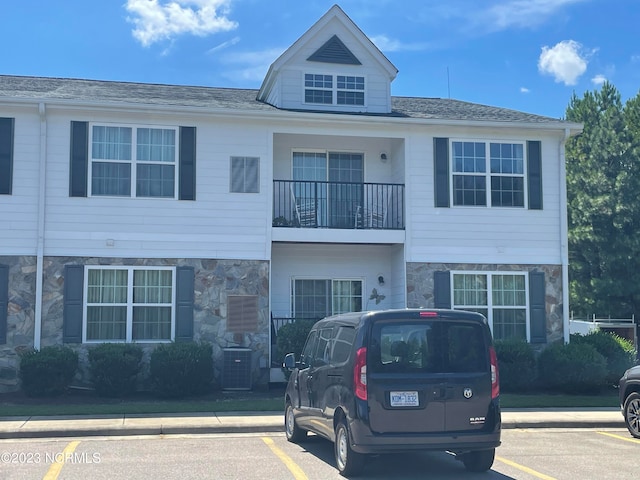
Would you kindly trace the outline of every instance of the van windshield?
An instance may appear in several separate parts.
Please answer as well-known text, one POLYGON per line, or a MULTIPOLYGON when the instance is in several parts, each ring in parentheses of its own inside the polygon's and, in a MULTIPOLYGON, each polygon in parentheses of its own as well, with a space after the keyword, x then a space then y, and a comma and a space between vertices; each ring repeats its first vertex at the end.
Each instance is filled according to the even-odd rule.
POLYGON ((387 373, 409 373, 418 371, 428 373, 483 372, 489 370, 483 329, 480 324, 468 322, 451 322, 434 320, 425 322, 390 321, 376 322, 372 327, 371 349, 368 362, 372 372, 387 373))

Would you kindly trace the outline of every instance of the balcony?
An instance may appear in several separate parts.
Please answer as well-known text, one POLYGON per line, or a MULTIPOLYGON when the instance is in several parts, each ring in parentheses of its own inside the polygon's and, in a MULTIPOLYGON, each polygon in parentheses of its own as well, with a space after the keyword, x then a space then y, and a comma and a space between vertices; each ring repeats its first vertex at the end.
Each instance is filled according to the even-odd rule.
POLYGON ((404 184, 361 183, 314 181, 274 180, 273 227, 308 228, 354 229, 404 230, 404 184))

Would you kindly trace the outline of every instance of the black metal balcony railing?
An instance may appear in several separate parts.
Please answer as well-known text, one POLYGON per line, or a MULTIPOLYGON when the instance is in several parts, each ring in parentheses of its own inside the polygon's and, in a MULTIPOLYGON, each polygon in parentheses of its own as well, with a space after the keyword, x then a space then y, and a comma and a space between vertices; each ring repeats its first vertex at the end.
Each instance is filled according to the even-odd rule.
POLYGON ((358 229, 404 229, 404 184, 394 184, 312 181, 274 180, 273 227, 280 227, 358 229))

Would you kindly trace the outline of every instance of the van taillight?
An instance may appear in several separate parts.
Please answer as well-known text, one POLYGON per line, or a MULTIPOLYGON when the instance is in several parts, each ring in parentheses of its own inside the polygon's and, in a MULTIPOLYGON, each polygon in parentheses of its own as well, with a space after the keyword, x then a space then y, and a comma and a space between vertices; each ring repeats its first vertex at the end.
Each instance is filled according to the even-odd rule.
POLYGON ((357 350, 354 368, 354 388, 356 397, 362 400, 367 400, 367 372, 366 359, 367 349, 363 347, 357 350))
POLYGON ((498 366, 497 355, 495 350, 492 345, 489 349, 490 356, 491 372, 491 386, 492 400, 498 397, 500 392, 499 383, 499 371, 498 366))

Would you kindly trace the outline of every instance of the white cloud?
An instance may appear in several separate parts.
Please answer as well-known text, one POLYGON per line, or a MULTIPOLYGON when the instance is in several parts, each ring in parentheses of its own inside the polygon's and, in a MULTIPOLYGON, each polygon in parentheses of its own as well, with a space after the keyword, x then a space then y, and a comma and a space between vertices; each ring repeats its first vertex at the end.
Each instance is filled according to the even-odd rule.
POLYGON ((263 81, 270 66, 285 50, 285 48, 274 48, 266 50, 256 51, 227 53, 220 58, 221 63, 231 67, 223 69, 222 75, 227 78, 234 81, 242 80, 246 82, 259 83, 263 81))
POLYGON ((428 49, 430 46, 426 43, 403 43, 399 40, 389 38, 385 35, 370 36, 370 40, 375 44, 377 48, 384 52, 409 51, 420 51, 428 49))
POLYGON ((501 30, 512 27, 521 28, 529 28, 541 24, 563 7, 578 3, 582 3, 589 0, 504 0, 495 3, 480 14, 484 21, 494 30, 501 30))
POLYGON ((586 72, 589 56, 592 55, 588 52, 585 53, 581 44, 573 40, 568 40, 560 42, 553 47, 543 46, 538 62, 538 68, 541 73, 553 76, 556 82, 561 82, 567 85, 575 85, 579 77, 586 72))
POLYGON ((525 94, 530 93, 530 89, 529 89, 525 87, 521 87, 520 90, 520 92, 525 94))
POLYGON ((212 54, 219 51, 227 48, 236 44, 240 41, 240 37, 236 36, 230 40, 224 42, 210 49, 205 53, 210 54, 212 54))
POLYGON ((163 40, 171 39, 183 34, 190 34, 198 36, 204 36, 214 33, 234 30, 238 24, 228 18, 230 0, 174 0, 170 1, 150 0, 127 0, 125 8, 132 15, 126 19, 134 25, 132 34, 142 45, 146 47, 163 40))
POLYGON ((607 81, 607 78, 604 76, 606 75, 598 74, 592 78, 591 81, 594 85, 598 85, 599 86, 603 84, 607 81))

